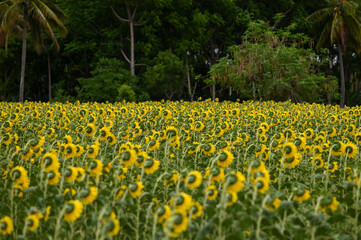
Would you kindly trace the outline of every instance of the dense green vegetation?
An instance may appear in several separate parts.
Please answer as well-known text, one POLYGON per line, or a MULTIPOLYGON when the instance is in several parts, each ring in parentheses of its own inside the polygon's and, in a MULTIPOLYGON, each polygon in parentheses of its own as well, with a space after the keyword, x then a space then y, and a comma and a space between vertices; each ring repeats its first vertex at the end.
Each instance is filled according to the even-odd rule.
POLYGON ((153 1, 127 0, 122 1, 108 0, 61 0, 0 0, 0 19, 1 23, 0 38, 0 92, 2 101, 42 100, 71 101, 117 101, 122 99, 138 101, 168 99, 175 100, 179 99, 192 100, 198 97, 226 99, 286 100, 353 105, 359 104, 361 100, 359 77, 360 73, 361 29, 360 1, 322 0, 314 2, 297 0, 268 1, 264 0, 157 0, 153 1), (26 39, 29 43, 23 47, 26 39), (20 94, 24 90, 24 99, 20 94))

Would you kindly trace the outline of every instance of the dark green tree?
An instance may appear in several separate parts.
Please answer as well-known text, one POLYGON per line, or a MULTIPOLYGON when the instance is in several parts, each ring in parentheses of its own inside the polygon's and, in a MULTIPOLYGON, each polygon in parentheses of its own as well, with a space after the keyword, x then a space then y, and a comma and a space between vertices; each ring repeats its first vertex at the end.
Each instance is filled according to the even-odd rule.
POLYGON ((333 0, 329 2, 328 7, 319 10, 311 14, 308 18, 321 33, 315 49, 319 51, 323 47, 332 47, 337 45, 338 49, 338 59, 340 66, 341 98, 340 103, 341 108, 345 106, 346 92, 344 66, 343 57, 346 53, 346 47, 348 46, 358 53, 361 53, 361 12, 359 6, 359 1, 347 0, 333 0))
POLYGON ((66 17, 63 11, 51 0, 7 0, 0 3, 1 7, 3 10, 1 25, 0 38, 5 39, 5 46, 7 47, 9 38, 13 36, 18 36, 21 32, 22 42, 21 75, 20 80, 19 101, 24 102, 24 91, 25 69, 26 60, 27 38, 28 31, 30 34, 30 39, 38 53, 42 49, 44 42, 44 32, 51 38, 57 50, 60 48, 55 35, 54 31, 59 32, 62 36, 66 36, 67 30, 63 22, 66 17))

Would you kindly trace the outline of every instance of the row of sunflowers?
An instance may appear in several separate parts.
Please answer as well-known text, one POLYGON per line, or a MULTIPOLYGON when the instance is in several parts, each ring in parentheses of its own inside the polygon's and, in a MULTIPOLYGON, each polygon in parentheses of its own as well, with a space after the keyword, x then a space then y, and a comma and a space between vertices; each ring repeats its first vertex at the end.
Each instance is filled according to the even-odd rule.
POLYGON ((43 103, 39 102, 11 103, 0 103, 0 239, 220 239, 361 239, 360 218, 360 162, 359 145, 361 141, 361 109, 303 103, 299 104, 288 102, 215 102, 207 100, 194 102, 171 101, 132 103, 43 103))

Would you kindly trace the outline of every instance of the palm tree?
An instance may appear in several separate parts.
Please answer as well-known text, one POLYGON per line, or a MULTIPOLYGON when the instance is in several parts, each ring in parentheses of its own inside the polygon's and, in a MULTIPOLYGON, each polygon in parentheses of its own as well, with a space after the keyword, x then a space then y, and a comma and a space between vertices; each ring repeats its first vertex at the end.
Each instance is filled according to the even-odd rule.
POLYGON ((60 48, 54 33, 54 30, 58 32, 61 36, 65 36, 67 34, 67 30, 62 22, 66 19, 65 13, 50 0, 6 0, 1 2, 0 3, 0 10, 3 9, 2 18, 0 28, 0 39, 5 39, 5 48, 7 48, 8 40, 11 36, 17 35, 21 35, 22 39, 22 49, 21 72, 19 98, 19 102, 24 103, 24 90, 25 68, 26 59, 27 37, 28 31, 30 34, 30 40, 39 54, 44 44, 44 31, 48 36, 49 34, 58 52, 60 48))
POLYGON ((307 19, 312 22, 316 28, 322 30, 316 46, 317 51, 323 47, 331 47, 337 44, 338 48, 338 57, 340 65, 341 91, 340 107, 345 107, 345 76, 344 71, 343 56, 346 52, 346 47, 348 46, 358 53, 361 53, 361 13, 359 10, 359 1, 353 0, 333 0, 329 2, 329 6, 323 9, 321 9, 311 14, 307 19))

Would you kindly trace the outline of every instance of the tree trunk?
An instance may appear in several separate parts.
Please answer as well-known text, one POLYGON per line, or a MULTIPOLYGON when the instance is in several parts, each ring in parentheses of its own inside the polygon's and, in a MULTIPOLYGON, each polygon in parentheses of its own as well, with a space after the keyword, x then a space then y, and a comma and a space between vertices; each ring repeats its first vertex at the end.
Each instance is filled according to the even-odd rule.
POLYGON ((28 15, 27 8, 28 2, 25 2, 24 15, 23 17, 24 19, 22 35, 22 51, 21 70, 20 88, 19 95, 19 102, 22 103, 24 102, 24 87, 25 73, 26 55, 26 48, 27 42, 26 38, 27 32, 27 21, 28 15))
POLYGON ((49 98, 49 102, 51 101, 52 95, 52 91, 51 87, 52 83, 51 74, 51 66, 49 53, 49 49, 47 47, 47 54, 48 70, 48 82, 49 98))
POLYGON ((341 44, 339 44, 339 49, 338 49, 340 65, 341 89, 341 94, 340 107, 343 108, 345 107, 345 77, 344 72, 343 57, 343 53, 341 48, 342 48, 341 44))
POLYGON ((135 64, 134 47, 135 40, 134 31, 134 19, 130 19, 130 27, 131 43, 131 51, 130 55, 131 53, 130 64, 130 70, 132 75, 135 75, 135 64))

